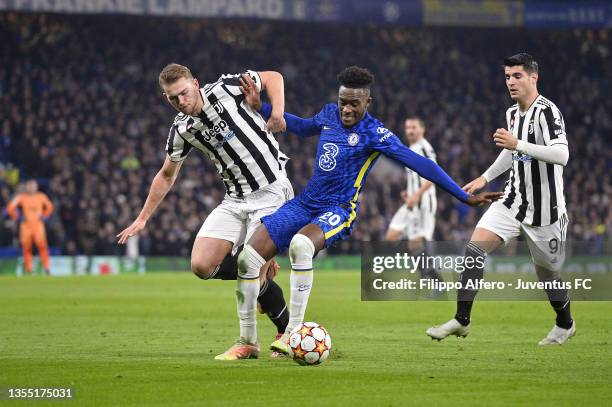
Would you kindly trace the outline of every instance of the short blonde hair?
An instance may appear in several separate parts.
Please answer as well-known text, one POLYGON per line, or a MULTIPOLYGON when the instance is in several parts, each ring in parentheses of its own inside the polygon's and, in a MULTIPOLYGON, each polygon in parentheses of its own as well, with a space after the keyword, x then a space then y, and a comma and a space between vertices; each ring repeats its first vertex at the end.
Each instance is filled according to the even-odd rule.
POLYGON ((193 79, 193 76, 190 70, 185 66, 175 63, 170 63, 163 68, 159 75, 159 84, 161 88, 164 85, 172 84, 181 78, 193 79))

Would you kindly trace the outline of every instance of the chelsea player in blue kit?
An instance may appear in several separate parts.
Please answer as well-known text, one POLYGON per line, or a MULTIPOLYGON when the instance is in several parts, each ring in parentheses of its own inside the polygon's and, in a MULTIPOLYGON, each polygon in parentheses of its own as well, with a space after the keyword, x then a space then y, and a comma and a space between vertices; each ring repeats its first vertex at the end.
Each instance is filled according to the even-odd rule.
MULTIPOLYGON (((291 292, 290 303, 290 319, 284 336, 271 344, 271 349, 287 354, 287 334, 302 322, 313 281, 312 258, 321 250, 350 235, 359 209, 359 196, 368 175, 377 159, 383 154, 412 169, 461 201, 476 206, 499 199, 501 193, 485 193, 469 196, 433 161, 418 155, 402 144, 400 140, 378 120, 367 113, 367 109, 372 100, 369 89, 374 77, 366 68, 349 67, 338 75, 339 87, 338 104, 327 104, 315 117, 304 119, 285 113, 287 129, 301 137, 320 135, 313 176, 301 194, 286 203, 271 215, 262 217, 262 223, 245 246, 238 260, 238 278, 237 303, 240 322, 240 340, 216 359, 227 360, 258 357, 258 351, 255 312, 259 287, 257 283, 261 266, 277 253, 288 249, 292 269, 290 277, 291 292)), ((248 77, 242 79, 242 89, 247 101, 252 107, 259 108, 261 103, 248 77)), ((266 118, 271 112, 270 106, 264 104, 259 111, 266 118)))

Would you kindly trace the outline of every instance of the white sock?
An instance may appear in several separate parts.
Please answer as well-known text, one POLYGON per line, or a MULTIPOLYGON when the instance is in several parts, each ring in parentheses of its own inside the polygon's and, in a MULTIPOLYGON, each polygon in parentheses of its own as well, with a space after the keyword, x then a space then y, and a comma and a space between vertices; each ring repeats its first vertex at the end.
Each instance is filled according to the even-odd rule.
POLYGON ((249 245, 245 245, 243 250, 238 259, 237 294, 237 309, 240 325, 240 337, 252 344, 257 344, 256 307, 260 288, 259 279, 259 274, 261 267, 265 264, 265 260, 249 245))
POLYGON ((315 249, 313 242, 307 236, 300 234, 296 234, 291 241, 289 249, 289 255, 292 268, 290 279, 291 294, 290 297, 289 322, 285 332, 287 333, 303 322, 306 309, 313 282, 312 260, 314 255, 315 249))

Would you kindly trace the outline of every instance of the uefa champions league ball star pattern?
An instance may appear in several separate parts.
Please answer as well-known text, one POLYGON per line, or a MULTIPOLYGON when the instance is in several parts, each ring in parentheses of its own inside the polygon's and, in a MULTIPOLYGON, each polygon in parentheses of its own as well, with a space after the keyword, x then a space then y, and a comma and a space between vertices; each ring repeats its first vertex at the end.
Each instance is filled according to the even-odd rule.
POLYGON ((314 322, 306 322, 299 325, 291 331, 289 338, 289 355, 298 363, 304 365, 314 365, 322 363, 328 358, 331 351, 331 337, 324 327, 314 322))

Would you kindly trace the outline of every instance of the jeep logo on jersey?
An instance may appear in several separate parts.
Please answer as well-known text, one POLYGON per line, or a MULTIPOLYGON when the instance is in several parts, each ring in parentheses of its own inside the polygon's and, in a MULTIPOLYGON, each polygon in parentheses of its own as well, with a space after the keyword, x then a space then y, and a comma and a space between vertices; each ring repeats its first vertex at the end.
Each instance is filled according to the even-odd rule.
POLYGON ((319 166, 322 170, 327 171, 331 171, 335 168, 336 164, 336 157, 339 151, 339 149, 337 145, 333 143, 326 143, 322 146, 325 153, 322 153, 319 159, 319 166))
POLYGON ((222 135, 228 128, 228 123, 223 120, 220 121, 220 122, 214 125, 210 128, 203 132, 204 137, 206 142, 211 140, 211 139, 216 137, 219 141, 222 139, 222 135))

